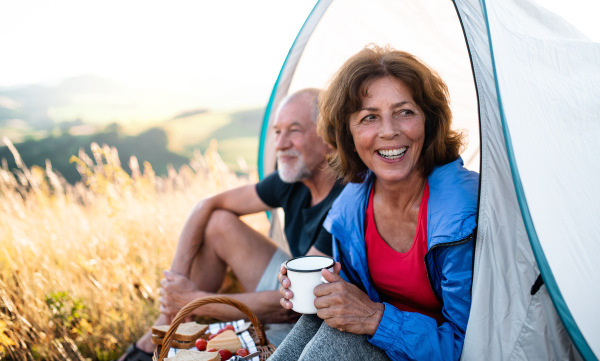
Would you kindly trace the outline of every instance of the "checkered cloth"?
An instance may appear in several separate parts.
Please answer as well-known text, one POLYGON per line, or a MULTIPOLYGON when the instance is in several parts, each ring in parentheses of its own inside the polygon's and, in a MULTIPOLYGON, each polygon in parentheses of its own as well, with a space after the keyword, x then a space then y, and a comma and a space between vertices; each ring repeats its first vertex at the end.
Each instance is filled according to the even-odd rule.
MULTIPOLYGON (((230 324, 233 325, 236 332, 241 329, 246 325, 246 321, 244 319, 235 321, 222 323, 214 323, 209 325, 208 332, 214 334, 226 325, 230 324)), ((243 348, 246 348, 250 354, 257 351, 257 349, 253 339, 248 331, 244 331, 238 335, 243 348)), ((171 348, 168 353, 167 357, 171 357, 175 355, 180 349, 171 348)), ((260 361, 260 357, 256 356, 250 361, 260 361)), ((198 350, 194 347, 189 350, 198 350)), ((230 360, 234 361, 236 359, 232 357, 230 360)))

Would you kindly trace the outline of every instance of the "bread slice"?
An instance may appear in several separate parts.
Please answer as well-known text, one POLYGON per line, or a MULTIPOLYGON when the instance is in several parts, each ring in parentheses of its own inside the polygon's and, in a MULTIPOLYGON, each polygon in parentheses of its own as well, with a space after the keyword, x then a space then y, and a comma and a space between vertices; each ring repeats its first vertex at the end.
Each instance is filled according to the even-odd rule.
MULTIPOLYGON (((187 349, 191 348, 195 346, 195 341, 184 341, 172 340, 171 342, 171 346, 172 348, 183 349, 187 349)), ((158 345, 162 345, 165 337, 161 337, 153 334, 151 337, 151 340, 152 344, 158 345)))
POLYGON ((217 352, 212 352, 189 350, 184 350, 179 352, 174 356, 169 358, 165 358, 165 361, 221 361, 221 355, 217 352))
POLYGON ((215 348, 216 350, 222 349, 226 349, 234 354, 238 349, 242 348, 241 342, 235 332, 230 330, 226 330, 208 341, 207 345, 207 349, 215 348))
MULTIPOLYGON (((174 335, 174 340, 181 341, 194 341, 207 331, 208 325, 196 323, 197 322, 187 322, 179 325, 174 335)), ((157 336, 161 338, 165 336, 170 326, 168 325, 164 325, 160 326, 152 326, 152 334, 157 336)))

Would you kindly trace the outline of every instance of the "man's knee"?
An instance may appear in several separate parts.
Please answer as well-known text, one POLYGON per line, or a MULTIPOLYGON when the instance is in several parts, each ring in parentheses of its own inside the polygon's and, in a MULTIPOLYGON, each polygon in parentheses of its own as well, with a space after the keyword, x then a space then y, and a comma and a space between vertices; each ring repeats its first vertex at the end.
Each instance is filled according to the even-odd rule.
POLYGON ((204 239, 209 242, 214 239, 218 239, 219 237, 230 233, 233 226, 235 222, 240 222, 238 216, 226 210, 215 210, 211 215, 206 227, 205 231, 205 235, 204 239))

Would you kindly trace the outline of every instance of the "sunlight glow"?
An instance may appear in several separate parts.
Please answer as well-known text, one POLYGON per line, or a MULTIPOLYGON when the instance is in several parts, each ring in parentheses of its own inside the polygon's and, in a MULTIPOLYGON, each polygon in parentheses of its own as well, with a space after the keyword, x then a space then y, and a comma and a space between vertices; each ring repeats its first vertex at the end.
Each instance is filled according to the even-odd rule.
POLYGON ((5 3, 0 14, 0 41, 4 50, 0 63, 0 86, 56 81, 81 74, 91 74, 118 79, 140 86, 170 90, 186 95, 207 97, 212 102, 221 101, 231 93, 227 102, 252 103, 265 102, 289 48, 316 0, 213 1, 209 2, 185 1, 162 2, 150 1, 121 1, 85 2, 73 0, 52 1, 26 0, 5 3))

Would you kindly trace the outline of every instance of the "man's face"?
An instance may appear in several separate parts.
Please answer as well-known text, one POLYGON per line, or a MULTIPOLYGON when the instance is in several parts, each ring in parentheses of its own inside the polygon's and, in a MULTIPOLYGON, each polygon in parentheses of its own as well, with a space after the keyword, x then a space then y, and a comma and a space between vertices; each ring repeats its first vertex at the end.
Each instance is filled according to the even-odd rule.
POLYGON ((290 183, 308 180, 324 165, 327 148, 324 142, 316 133, 316 125, 311 118, 311 96, 306 93, 287 102, 280 108, 274 126, 275 136, 275 145, 279 174, 282 181, 290 183))

